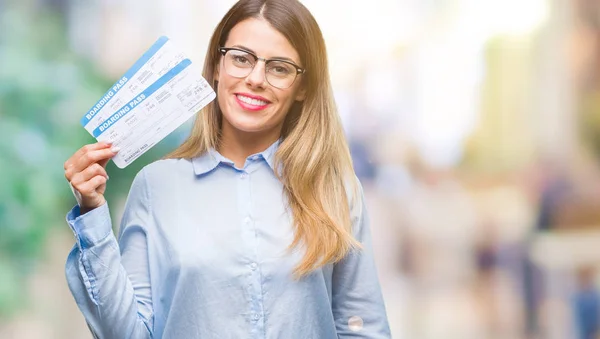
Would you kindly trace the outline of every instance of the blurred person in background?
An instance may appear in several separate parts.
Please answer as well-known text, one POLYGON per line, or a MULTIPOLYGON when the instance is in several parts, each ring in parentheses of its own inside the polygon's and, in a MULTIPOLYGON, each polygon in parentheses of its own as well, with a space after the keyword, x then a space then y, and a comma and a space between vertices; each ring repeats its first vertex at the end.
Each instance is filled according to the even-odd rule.
POLYGON ((207 52, 204 75, 217 91, 217 100, 206 107, 197 118, 190 137, 165 160, 148 165, 134 178, 117 238, 112 232, 108 206, 104 197, 108 176, 104 166, 118 151, 105 142, 84 146, 65 162, 65 175, 80 199, 66 217, 77 238, 66 264, 67 283, 92 332, 99 338, 334 338, 390 338, 390 331, 372 254, 369 225, 362 189, 354 174, 349 151, 333 101, 323 37, 314 17, 296 0, 242 0, 235 4, 217 26, 207 52))
MULTIPOLYGON (((553 160, 543 158, 537 168, 537 176, 539 196, 538 209, 534 226, 531 231, 524 240, 525 249, 524 253, 529 253, 531 247, 536 235, 549 231, 556 227, 557 221, 557 212, 564 203, 568 196, 572 194, 573 189, 568 176, 568 169, 560 163, 553 160)), ((543 300, 545 283, 543 270, 527 255, 524 255, 522 259, 523 263, 523 299, 524 303, 526 332, 529 337, 535 337, 541 330, 539 322, 540 306, 543 300)))
POLYGON ((596 272, 594 268, 590 267, 583 267, 578 270, 577 275, 577 285, 578 289, 575 293, 573 300, 573 309, 576 328, 578 339, 597 339, 600 334, 599 330, 600 312, 600 295, 594 283, 596 272))

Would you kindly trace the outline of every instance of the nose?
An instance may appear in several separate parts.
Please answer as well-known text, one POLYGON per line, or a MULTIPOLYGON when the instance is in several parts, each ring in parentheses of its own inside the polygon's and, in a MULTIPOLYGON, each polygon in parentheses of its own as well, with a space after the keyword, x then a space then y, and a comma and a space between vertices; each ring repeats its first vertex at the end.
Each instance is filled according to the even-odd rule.
POLYGON ((263 88, 266 86, 266 81, 265 64, 266 63, 259 59, 253 69, 247 77, 246 76, 245 82, 252 87, 263 88))

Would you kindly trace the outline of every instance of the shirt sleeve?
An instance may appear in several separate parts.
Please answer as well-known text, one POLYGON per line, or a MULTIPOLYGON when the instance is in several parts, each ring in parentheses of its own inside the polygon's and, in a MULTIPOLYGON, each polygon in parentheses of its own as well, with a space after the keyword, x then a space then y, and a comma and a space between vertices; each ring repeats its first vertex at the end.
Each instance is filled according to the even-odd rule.
POLYGON ((355 237, 362 245, 362 249, 352 251, 343 259, 334 265, 332 281, 332 308, 336 326, 338 338, 368 338, 372 339, 391 338, 387 316, 373 257, 369 221, 362 190, 359 185, 357 204, 351 210, 353 226, 355 237))
POLYGON ((68 285, 77 304, 95 337, 106 339, 119 338, 152 338, 153 314, 147 240, 147 229, 151 222, 149 198, 143 169, 135 178, 128 197, 121 225, 118 242, 113 232, 108 203, 80 216, 79 206, 75 206, 67 215, 67 221, 74 233, 76 242, 67 259, 66 266, 66 277, 68 285))

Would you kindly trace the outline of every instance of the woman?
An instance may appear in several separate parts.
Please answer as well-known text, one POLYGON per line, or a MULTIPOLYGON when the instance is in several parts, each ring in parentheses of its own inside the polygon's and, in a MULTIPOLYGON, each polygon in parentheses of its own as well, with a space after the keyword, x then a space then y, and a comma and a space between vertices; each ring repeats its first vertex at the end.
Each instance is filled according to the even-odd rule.
POLYGON ((100 338, 390 338, 389 328, 372 255, 369 227, 361 190, 352 169, 351 160, 332 97, 323 38, 315 19, 297 0, 242 0, 235 4, 218 25, 211 39, 203 74, 217 92, 217 99, 200 113, 189 138, 166 159, 148 165, 134 178, 117 238, 112 234, 108 206, 103 196, 108 176, 103 166, 118 151, 103 143, 85 146, 65 162, 66 177, 80 197, 79 204, 66 216, 77 241, 67 260, 66 273, 69 286, 92 331, 100 338))

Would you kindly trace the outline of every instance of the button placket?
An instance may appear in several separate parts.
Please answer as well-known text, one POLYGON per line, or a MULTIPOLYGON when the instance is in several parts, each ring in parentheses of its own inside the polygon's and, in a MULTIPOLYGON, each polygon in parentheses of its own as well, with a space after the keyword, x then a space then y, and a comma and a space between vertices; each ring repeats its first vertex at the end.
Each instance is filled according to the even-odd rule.
POLYGON ((262 275, 259 269, 258 249, 255 247, 258 246, 257 233, 255 229, 256 221, 253 216, 253 209, 250 174, 255 169, 256 163, 250 163, 249 171, 246 169, 237 173, 239 179, 238 183, 239 191, 238 203, 240 207, 240 224, 246 240, 246 249, 245 253, 248 259, 246 266, 247 272, 247 277, 248 305, 250 313, 249 320, 259 328, 264 325, 264 317, 262 312, 264 307, 262 293, 262 275))

